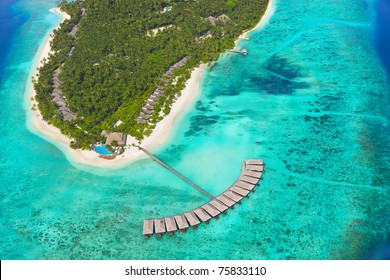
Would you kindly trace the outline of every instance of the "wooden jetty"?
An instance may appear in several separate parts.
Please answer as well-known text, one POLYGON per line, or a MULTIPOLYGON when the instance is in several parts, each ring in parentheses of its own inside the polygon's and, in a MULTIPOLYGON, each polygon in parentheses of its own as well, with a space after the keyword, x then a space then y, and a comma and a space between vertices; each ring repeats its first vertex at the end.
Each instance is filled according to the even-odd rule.
POLYGON ((244 55, 247 55, 248 53, 249 52, 245 49, 241 50, 227 50, 228 52, 237 53, 244 55))
MULTIPOLYGON (((209 195, 210 201, 193 210, 177 215, 164 218, 148 219, 144 221, 143 233, 145 238, 149 238, 155 233, 159 238, 167 231, 169 235, 173 235, 179 229, 183 234, 190 226, 195 229, 196 229, 201 222, 208 224, 212 218, 217 219, 221 213, 226 214, 228 209, 234 209, 236 204, 241 204, 241 199, 250 197, 247 195, 254 190, 255 186, 258 186, 263 172, 264 164, 262 160, 256 160, 248 160, 243 164, 241 174, 234 184, 221 194, 216 197, 209 195)), ((155 157, 141 147, 138 147, 150 156, 154 160, 177 175, 175 171, 160 160, 155 157)), ((178 175, 181 179, 182 175, 178 175)), ((203 191, 201 188, 199 191, 203 191)))
POLYGON ((239 39, 241 39, 245 40, 250 41, 251 39, 245 35, 244 36, 240 36, 239 39))
POLYGON ((194 183, 178 172, 172 168, 156 157, 146 150, 140 146, 137 146, 137 147, 150 157, 153 160, 161 165, 165 168, 167 169, 183 180, 196 189, 200 192, 207 196, 211 199, 215 198, 210 194, 194 183))

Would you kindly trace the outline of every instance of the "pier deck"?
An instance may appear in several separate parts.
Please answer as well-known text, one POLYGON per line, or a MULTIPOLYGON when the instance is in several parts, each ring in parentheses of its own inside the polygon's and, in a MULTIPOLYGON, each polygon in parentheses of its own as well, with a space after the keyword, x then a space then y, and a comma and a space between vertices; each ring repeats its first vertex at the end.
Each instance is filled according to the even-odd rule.
POLYGON ((149 219, 144 220, 143 233, 146 238, 151 237, 154 233, 160 238, 166 231, 172 236, 178 229, 184 233, 190 226, 195 229, 202 223, 208 224, 212 218, 218 219, 219 215, 222 213, 226 214, 228 209, 234 209, 236 204, 241 204, 241 200, 245 197, 248 198, 248 194, 257 186, 264 170, 264 164, 262 160, 252 159, 246 161, 243 165, 242 171, 236 182, 229 188, 217 197, 214 197, 190 181, 182 175, 142 148, 138 147, 142 150, 155 161, 160 164, 210 198, 210 201, 195 209, 181 214, 164 218, 149 219))
POLYGON ((153 235, 154 231, 154 227, 153 220, 144 220, 143 233, 145 237, 149 237, 149 236, 153 235))
POLYGON ((194 212, 191 211, 189 212, 184 213, 184 215, 187 219, 187 220, 193 228, 196 228, 200 223, 200 222, 194 213, 194 212))
POLYGON ((239 180, 245 182, 249 183, 253 185, 257 185, 258 183, 258 179, 257 179, 243 175, 244 176, 240 176, 239 180))
POLYGON ((254 189, 255 185, 251 184, 241 181, 236 181, 234 185, 240 187, 249 191, 252 191, 254 189))
POLYGON ((146 150, 140 146, 137 147, 144 152, 146 154, 153 160, 161 165, 165 168, 167 169, 183 180, 196 189, 200 192, 207 196, 211 199, 215 198, 210 194, 194 183, 178 172, 172 168, 156 157, 146 150))
POLYGON ((193 211, 203 222, 208 223, 208 221, 212 218, 205 210, 201 208, 198 208, 194 210, 193 211))
POLYGON ((214 218, 215 218, 216 220, 221 212, 216 209, 209 203, 202 205, 201 207, 209 214, 214 218))
POLYGON ((219 211, 223 213, 226 213, 226 211, 228 208, 228 207, 219 201, 215 199, 210 201, 210 204, 219 211))
POLYGON ((158 237, 161 237, 163 233, 165 233, 166 232, 164 219, 162 218, 158 219, 154 219, 154 223, 155 231, 158 237))
POLYGON ((231 209, 234 209, 235 202, 224 195, 222 194, 216 198, 218 199, 218 200, 227 206, 231 209))
POLYGON ((165 218, 165 223, 167 231, 171 235, 173 235, 177 230, 177 225, 176 225, 174 217, 167 217, 169 218, 165 218))
POLYGON ((250 192, 250 191, 236 186, 232 186, 229 190, 230 190, 239 195, 245 197, 247 197, 250 192))
POLYGON ((189 226, 186 219, 185 218, 185 217, 182 213, 181 215, 177 215, 175 216, 175 220, 181 232, 185 232, 189 226))

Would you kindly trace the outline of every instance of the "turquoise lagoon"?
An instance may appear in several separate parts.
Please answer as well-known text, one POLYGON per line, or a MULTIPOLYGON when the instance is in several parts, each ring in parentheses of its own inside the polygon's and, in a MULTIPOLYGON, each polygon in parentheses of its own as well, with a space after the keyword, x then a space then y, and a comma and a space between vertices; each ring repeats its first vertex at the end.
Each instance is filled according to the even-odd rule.
POLYGON ((33 58, 46 33, 60 20, 47 11, 55 5, 54 1, 20 0, 12 6, 13 13, 23 15, 23 21, 10 42, 10 49, 0 90, 2 109, 0 113, 1 131, 0 148, 0 259, 347 259, 366 258, 371 251, 385 243, 390 234, 390 194, 389 83, 373 44, 375 18, 374 1, 327 1, 277 0, 275 13, 266 28, 250 32, 251 41, 240 41, 239 46, 250 51, 248 56, 225 54, 207 70, 203 78, 199 98, 176 123, 168 141, 152 152, 215 196, 232 184, 240 172, 242 162, 249 158, 263 158, 267 165, 264 180, 255 193, 241 205, 218 220, 176 236, 145 240, 142 235, 143 219, 172 215, 193 209, 208 200, 152 160, 143 159, 121 169, 107 170, 72 165, 56 146, 30 132, 26 127, 26 112, 23 105, 25 88, 33 58))

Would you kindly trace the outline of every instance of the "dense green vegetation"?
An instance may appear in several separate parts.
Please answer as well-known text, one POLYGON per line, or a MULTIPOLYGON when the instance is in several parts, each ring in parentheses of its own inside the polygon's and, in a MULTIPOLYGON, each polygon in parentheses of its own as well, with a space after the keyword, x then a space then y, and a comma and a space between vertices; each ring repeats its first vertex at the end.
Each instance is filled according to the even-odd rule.
POLYGON ((64 22, 59 30, 55 31, 52 46, 54 53, 40 70, 40 74, 35 84, 38 106, 45 120, 60 128, 63 133, 70 136, 76 141, 71 145, 75 148, 85 148, 101 138, 99 133, 104 129, 112 131, 122 131, 141 138, 151 132, 156 122, 160 119, 159 112, 168 113, 175 94, 179 93, 190 74, 190 70, 202 62, 206 63, 214 60, 227 49, 233 48, 235 39, 244 31, 254 27, 266 9, 268 0, 208 0, 188 1, 136 0, 83 0, 85 1, 61 2, 60 7, 70 15, 71 19, 64 22), (173 85, 169 83, 165 90, 166 96, 160 98, 150 123, 142 125, 137 123, 136 119, 147 98, 162 81, 166 70, 186 55, 191 57, 187 64, 176 72, 172 78, 177 82, 173 85), (53 71, 63 65, 61 75, 61 89, 68 102, 70 110, 77 114, 77 119, 70 122, 63 121, 51 99, 53 71), (231 19, 225 22, 217 21, 215 26, 205 19, 210 16, 216 17, 225 14, 231 19), (154 36, 147 35, 151 29, 172 25, 154 36), (69 33, 77 23, 79 27, 74 39, 69 33), (121 125, 113 127, 118 120, 123 121, 121 125), (75 48, 71 56, 67 56, 74 45, 75 48), (85 8, 86 12, 83 16, 81 8, 85 8))

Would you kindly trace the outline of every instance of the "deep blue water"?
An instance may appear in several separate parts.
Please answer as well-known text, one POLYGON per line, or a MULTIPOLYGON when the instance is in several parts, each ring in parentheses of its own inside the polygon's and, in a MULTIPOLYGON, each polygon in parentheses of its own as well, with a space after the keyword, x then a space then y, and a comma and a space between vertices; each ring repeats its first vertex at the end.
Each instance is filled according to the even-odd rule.
MULTIPOLYGON (((376 4, 376 11, 377 15, 376 26, 375 43, 378 54, 387 73, 388 79, 390 83, 390 0, 378 0, 376 4)), ((381 246, 375 248, 371 254, 366 257, 372 259, 383 259, 390 260, 390 235, 387 242, 381 246)), ((390 130, 389 133, 390 136, 390 130)))
MULTIPOLYGON (((55 5, 55 0, 0 0, 1 73, 5 77, 0 83, 0 146, 8 148, 0 150, 0 258, 7 259, 302 259, 388 258, 389 246, 383 244, 388 238, 390 226, 390 157, 389 138, 384 134, 389 130, 386 77, 373 46, 373 18, 364 3, 374 1, 354 0, 314 1, 294 0, 277 0, 277 11, 266 28, 251 34, 252 40, 240 42, 251 53, 247 57, 224 55, 214 68, 206 70, 201 96, 196 105, 174 128, 174 137, 163 148, 152 151, 215 196, 236 180, 243 159, 261 157, 267 162, 267 170, 258 192, 221 220, 169 239, 166 235, 160 240, 152 238, 146 243, 141 233, 143 219, 167 216, 197 207, 206 201, 201 196, 152 160, 141 160, 116 172, 94 175, 72 166, 55 146, 29 132, 26 128, 26 113, 23 107, 23 96, 34 56, 45 35, 59 20, 47 11, 55 5)), ((388 34, 389 1, 377 1, 378 23, 376 42, 379 55, 388 71, 388 34)))
POLYGON ((390 0, 378 0, 376 7, 377 12, 376 33, 376 48, 384 66, 388 75, 390 81, 390 0))
POLYGON ((17 0, 2 0, 0 3, 0 82, 4 77, 5 72, 4 69, 6 66, 6 60, 11 49, 12 43, 15 38, 17 34, 18 29, 27 21, 28 17, 27 13, 18 9, 14 8, 13 4, 17 2, 17 0))

